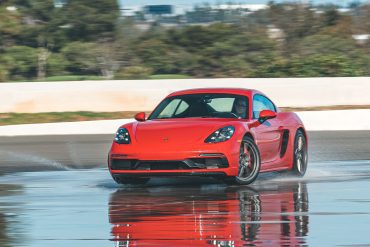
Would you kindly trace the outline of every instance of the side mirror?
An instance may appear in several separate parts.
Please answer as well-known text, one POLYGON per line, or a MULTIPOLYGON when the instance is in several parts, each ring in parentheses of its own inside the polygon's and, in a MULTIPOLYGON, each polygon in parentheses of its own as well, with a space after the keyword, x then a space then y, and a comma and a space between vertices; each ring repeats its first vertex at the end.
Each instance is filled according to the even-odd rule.
POLYGON ((269 110, 264 110, 260 112, 258 120, 261 124, 262 123, 269 119, 275 118, 277 115, 277 113, 273 111, 269 110))
POLYGON ((136 118, 134 119, 140 122, 142 122, 146 120, 145 112, 139 112, 141 113, 137 113, 134 118, 136 118))

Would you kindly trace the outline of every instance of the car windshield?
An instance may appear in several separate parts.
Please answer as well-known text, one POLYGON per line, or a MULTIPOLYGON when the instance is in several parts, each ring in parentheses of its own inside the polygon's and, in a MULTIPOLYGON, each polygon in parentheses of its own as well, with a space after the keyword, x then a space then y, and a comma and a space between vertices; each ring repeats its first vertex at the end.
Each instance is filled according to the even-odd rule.
POLYGON ((150 116, 149 119, 187 118, 197 117, 204 118, 236 118, 243 119, 248 118, 248 114, 249 110, 247 97, 239 95, 227 94, 189 94, 185 95, 181 95, 168 98, 161 102, 159 105, 150 116))

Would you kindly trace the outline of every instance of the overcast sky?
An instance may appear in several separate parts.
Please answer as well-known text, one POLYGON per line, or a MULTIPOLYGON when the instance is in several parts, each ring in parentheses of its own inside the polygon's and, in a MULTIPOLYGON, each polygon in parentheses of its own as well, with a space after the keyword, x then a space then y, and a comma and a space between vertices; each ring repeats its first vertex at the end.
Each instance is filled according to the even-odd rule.
MULTIPOLYGON (((250 1, 244 0, 200 0, 119 0, 121 4, 121 6, 136 6, 161 4, 182 5, 187 5, 185 6, 191 5, 205 3, 205 2, 213 4, 230 2, 248 4, 264 4, 268 2, 268 0, 248 0, 250 1)), ((345 6, 352 2, 357 1, 355 0, 335 0, 337 1, 331 0, 311 0, 310 2, 314 4, 331 3, 339 4, 345 6)), ((369 0, 363 0, 359 2, 370 2, 369 0)), ((285 2, 283 1, 274 1, 277 2, 285 2)))

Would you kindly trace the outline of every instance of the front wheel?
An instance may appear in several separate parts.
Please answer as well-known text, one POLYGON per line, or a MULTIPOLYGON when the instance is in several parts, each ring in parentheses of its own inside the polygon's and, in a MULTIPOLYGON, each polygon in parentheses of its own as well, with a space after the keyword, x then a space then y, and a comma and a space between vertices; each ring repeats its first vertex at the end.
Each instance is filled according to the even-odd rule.
POLYGON ((238 175, 233 178, 233 182, 242 185, 246 185, 252 183, 256 179, 258 175, 260 170, 261 164, 260 154, 257 145, 251 137, 245 137, 242 142, 240 148, 239 162, 238 171, 238 175))

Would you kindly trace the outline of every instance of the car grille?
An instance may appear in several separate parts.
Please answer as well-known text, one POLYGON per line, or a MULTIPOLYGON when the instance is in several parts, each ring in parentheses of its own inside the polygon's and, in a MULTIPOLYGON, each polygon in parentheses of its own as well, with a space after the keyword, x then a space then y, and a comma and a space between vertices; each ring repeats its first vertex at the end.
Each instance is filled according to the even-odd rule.
POLYGON ((204 169, 225 168, 229 166, 228 162, 226 157, 213 157, 211 158, 192 158, 184 160, 175 160, 153 161, 148 161, 128 159, 110 159, 110 165, 112 170, 176 170, 199 169, 204 169))
POLYGON ((111 159, 110 161, 110 165, 112 170, 131 170, 133 166, 133 165, 137 163, 137 160, 121 159, 111 159))

